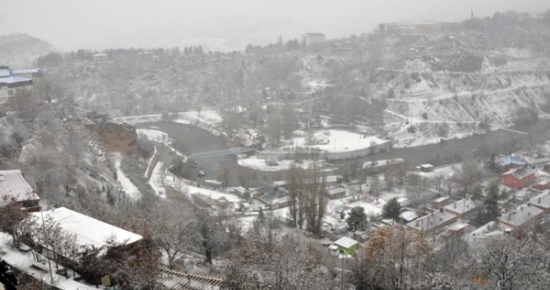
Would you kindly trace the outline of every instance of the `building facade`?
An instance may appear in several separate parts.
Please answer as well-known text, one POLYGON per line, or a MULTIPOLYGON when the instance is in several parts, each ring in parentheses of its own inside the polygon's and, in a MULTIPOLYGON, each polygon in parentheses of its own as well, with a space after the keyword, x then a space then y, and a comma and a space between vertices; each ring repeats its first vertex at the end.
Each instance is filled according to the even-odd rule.
POLYGON ((324 34, 320 33, 305 33, 307 34, 303 34, 301 39, 301 43, 303 47, 308 48, 315 46, 321 45, 321 44, 325 43, 326 38, 324 34))
POLYGON ((11 70, 9 66, 0 66, 0 104, 6 103, 18 90, 23 89, 32 89, 33 81, 32 76, 41 76, 42 74, 40 69, 11 70))

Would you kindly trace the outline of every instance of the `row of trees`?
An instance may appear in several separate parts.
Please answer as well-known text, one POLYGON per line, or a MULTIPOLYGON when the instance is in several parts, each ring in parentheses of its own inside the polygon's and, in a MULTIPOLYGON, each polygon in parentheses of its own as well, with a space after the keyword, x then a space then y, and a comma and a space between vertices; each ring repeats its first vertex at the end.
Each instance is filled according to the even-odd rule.
POLYGON ((288 189, 290 202, 289 203, 289 213, 293 226, 297 227, 301 230, 305 229, 316 235, 320 235, 322 228, 322 223, 325 213, 328 200, 328 194, 326 190, 326 180, 323 176, 318 165, 316 163, 306 170, 300 167, 292 166, 288 172, 288 189))

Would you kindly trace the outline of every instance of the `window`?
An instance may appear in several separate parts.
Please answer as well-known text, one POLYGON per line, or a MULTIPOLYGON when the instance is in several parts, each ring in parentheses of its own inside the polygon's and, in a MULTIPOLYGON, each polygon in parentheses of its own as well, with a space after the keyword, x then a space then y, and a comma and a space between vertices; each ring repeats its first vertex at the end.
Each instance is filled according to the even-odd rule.
POLYGON ((10 97, 13 96, 13 91, 15 90, 9 89, 8 92, 8 94, 10 97))

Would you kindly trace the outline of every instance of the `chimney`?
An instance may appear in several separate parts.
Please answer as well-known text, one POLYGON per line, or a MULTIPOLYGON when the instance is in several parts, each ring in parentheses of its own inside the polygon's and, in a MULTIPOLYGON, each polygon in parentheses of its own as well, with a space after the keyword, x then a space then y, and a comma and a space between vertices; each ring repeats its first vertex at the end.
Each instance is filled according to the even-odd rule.
POLYGON ((523 206, 520 206, 520 210, 523 211, 523 206))
POLYGON ((440 222, 444 221, 442 220, 444 219, 440 217, 440 222))
POLYGON ((508 217, 508 221, 512 220, 511 219, 512 213, 509 213, 508 217))
POLYGON ((454 209, 456 209, 457 205, 457 203, 454 203, 453 206, 454 209))
POLYGON ((541 197, 539 197, 538 200, 538 204, 541 204, 541 197))

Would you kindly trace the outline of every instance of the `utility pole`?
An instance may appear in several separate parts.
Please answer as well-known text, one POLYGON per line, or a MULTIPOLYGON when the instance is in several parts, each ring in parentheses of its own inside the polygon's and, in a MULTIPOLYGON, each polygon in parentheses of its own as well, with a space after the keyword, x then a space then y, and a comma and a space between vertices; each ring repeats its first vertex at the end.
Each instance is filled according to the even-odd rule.
MULTIPOLYGON (((44 221, 43 216, 43 212, 41 208, 40 210, 42 222, 42 227, 44 234, 45 241, 46 247, 46 251, 47 249, 47 241, 49 240, 45 229, 44 221)), ((48 262, 50 278, 50 281, 52 285, 54 284, 54 280, 53 278, 51 262, 49 258, 47 257, 46 257, 48 262)), ((52 253, 53 251, 53 246, 52 248, 52 253)))
POLYGON ((344 288, 344 258, 342 255, 341 260, 342 261, 341 268, 341 290, 345 289, 344 288))

